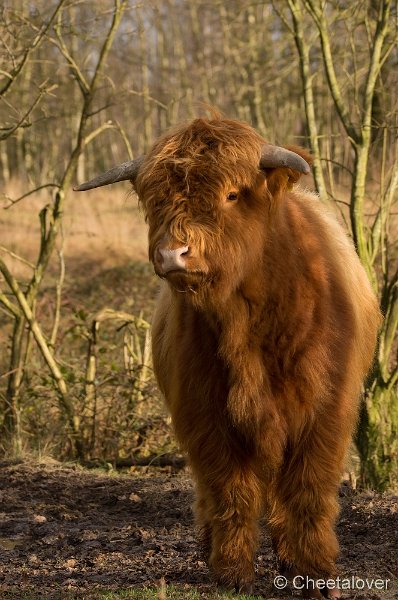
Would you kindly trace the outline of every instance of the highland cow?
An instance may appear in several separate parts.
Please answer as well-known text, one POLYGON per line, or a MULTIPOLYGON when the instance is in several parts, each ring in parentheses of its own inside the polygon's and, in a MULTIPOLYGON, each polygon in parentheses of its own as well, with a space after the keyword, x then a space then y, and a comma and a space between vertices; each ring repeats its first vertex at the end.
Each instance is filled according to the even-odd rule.
MULTIPOLYGON (((178 441, 188 456, 196 484, 196 517, 209 564, 219 584, 245 592, 252 592, 259 519, 265 516, 281 569, 318 579, 335 576, 338 547, 334 526, 338 510, 337 493, 344 462, 356 426, 361 386, 372 361, 380 317, 377 302, 351 242, 335 219, 314 194, 294 186, 303 173, 309 173, 310 155, 300 147, 281 148, 269 144, 247 124, 214 116, 210 119, 200 118, 177 128, 157 140, 147 155, 117 167, 77 189, 83 190, 122 180, 131 180, 144 210, 149 227, 149 255, 157 274, 164 280, 153 320, 153 360, 156 377, 169 409, 178 441)), ((339 590, 305 588, 304 597, 339 597, 339 590)))

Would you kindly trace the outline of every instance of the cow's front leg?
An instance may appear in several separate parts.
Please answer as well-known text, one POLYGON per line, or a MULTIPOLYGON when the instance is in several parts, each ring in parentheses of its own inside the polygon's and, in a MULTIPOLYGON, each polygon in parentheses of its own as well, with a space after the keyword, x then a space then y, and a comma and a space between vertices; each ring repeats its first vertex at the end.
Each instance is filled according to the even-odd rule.
MULTIPOLYGON (((296 589, 301 589, 303 598, 307 600, 324 600, 324 598, 335 600, 341 598, 340 590, 336 587, 331 589, 326 586, 322 587, 316 579, 307 575, 307 576, 302 575, 294 565, 285 561, 278 560, 278 571, 287 581, 287 587, 292 594, 296 589)), ((277 555, 277 541, 271 532, 271 536, 274 550, 277 555)))
POLYGON ((258 522, 261 510, 261 488, 258 479, 250 469, 233 466, 227 462, 222 473, 218 470, 217 479, 207 480, 207 486, 200 485, 203 506, 203 493, 206 488, 206 504, 207 530, 211 535, 211 549, 209 563, 218 584, 228 589, 234 589, 243 593, 252 593, 254 581, 254 554, 257 547, 258 535, 258 522))
POLYGON ((333 435, 335 430, 328 427, 329 422, 317 423, 304 440, 302 445, 297 447, 275 480, 269 491, 271 510, 269 516, 269 525, 276 553, 282 563, 293 569, 291 573, 296 573, 304 598, 340 598, 340 592, 336 584, 334 588, 320 587, 321 580, 334 580, 336 573, 336 561, 339 546, 335 531, 335 522, 338 511, 337 492, 343 463, 349 439, 333 435))

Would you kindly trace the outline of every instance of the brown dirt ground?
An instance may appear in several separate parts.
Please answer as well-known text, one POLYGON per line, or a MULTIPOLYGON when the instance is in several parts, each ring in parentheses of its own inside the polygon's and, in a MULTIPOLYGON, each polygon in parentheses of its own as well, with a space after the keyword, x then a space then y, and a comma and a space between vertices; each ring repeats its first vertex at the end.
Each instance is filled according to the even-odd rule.
MULTIPOLYGON (((0 463, 0 598, 17 598, 18 590, 39 593, 39 598, 64 598, 70 593, 89 593, 89 597, 96 598, 96 591, 133 587, 156 586, 162 576, 168 583, 179 585, 187 584, 196 586, 204 599, 215 589, 196 542, 191 506, 193 494, 189 471, 174 473, 159 469, 136 470, 126 475, 100 473, 54 463, 8 462, 0 463)), ((390 600, 398 597, 398 547, 397 543, 398 497, 367 492, 355 493, 345 487, 341 498, 342 510, 338 527, 341 544, 340 574, 345 577, 390 579, 388 591, 357 591, 344 594, 345 599, 360 600, 390 600)), ((266 597, 287 598, 286 594, 273 591, 271 584, 276 574, 275 563, 268 538, 264 532, 256 563, 257 572, 256 593, 266 597)))

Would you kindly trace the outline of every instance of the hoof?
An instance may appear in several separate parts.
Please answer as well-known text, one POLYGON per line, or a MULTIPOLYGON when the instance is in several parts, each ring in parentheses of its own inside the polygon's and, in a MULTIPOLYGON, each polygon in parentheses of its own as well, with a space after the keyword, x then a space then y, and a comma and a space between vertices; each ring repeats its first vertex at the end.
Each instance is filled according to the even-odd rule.
POLYGON ((308 588, 302 591, 302 597, 307 600, 314 599, 318 600, 326 598, 332 600, 341 599, 341 593, 338 588, 334 588, 330 589, 325 587, 318 589, 310 589, 308 588))
POLYGON ((223 593, 235 593, 247 595, 252 595, 254 592, 254 586, 253 582, 235 582, 235 584, 229 584, 224 581, 218 580, 216 583, 218 589, 223 593))
POLYGON ((330 589, 326 588, 322 588, 321 591, 323 597, 325 598, 335 600, 333 599, 338 599, 342 598, 340 589, 336 588, 330 589))
POLYGON ((306 589, 302 591, 302 597, 307 600, 313 600, 311 599, 318 600, 323 600, 324 597, 318 589, 306 589))
POLYGON ((235 587, 235 591, 239 594, 252 595, 253 593, 254 587, 252 583, 244 583, 242 584, 236 584, 235 587))
POLYGON ((295 576, 299 575, 299 572, 293 564, 288 563, 284 561, 280 561, 278 566, 278 570, 281 575, 285 577, 288 581, 292 580, 295 576))

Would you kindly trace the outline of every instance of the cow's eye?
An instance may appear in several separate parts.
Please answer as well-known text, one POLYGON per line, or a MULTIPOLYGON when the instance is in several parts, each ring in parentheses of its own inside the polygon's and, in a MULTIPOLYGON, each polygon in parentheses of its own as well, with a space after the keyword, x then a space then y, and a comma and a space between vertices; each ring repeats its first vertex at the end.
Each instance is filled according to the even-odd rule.
POLYGON ((227 196, 227 200, 232 202, 237 200, 238 198, 238 193, 236 192, 229 192, 227 196))

